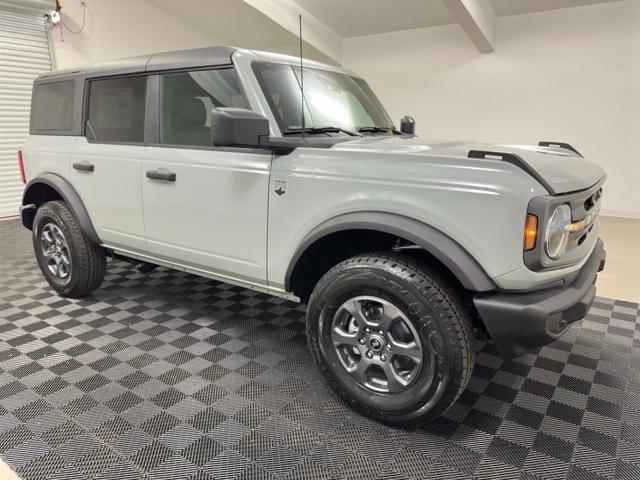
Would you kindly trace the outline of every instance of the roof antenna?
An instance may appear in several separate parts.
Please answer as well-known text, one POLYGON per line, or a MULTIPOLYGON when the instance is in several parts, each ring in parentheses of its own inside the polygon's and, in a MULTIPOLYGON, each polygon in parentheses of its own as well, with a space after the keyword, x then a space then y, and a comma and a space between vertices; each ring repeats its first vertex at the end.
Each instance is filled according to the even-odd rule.
POLYGON ((304 91, 303 68, 303 51, 302 28, 302 16, 303 15, 299 14, 299 39, 300 61, 300 73, 301 95, 301 114, 302 138, 306 137, 305 136, 305 126, 304 103, 304 91))

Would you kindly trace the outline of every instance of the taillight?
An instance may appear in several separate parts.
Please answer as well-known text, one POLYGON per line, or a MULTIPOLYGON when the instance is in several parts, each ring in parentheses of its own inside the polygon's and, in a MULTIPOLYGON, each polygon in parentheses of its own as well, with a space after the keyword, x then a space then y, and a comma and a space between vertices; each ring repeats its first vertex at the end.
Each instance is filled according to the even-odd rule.
POLYGON ((22 184, 26 184, 26 178, 22 150, 20 149, 18 150, 17 151, 17 157, 18 165, 21 177, 22 184))

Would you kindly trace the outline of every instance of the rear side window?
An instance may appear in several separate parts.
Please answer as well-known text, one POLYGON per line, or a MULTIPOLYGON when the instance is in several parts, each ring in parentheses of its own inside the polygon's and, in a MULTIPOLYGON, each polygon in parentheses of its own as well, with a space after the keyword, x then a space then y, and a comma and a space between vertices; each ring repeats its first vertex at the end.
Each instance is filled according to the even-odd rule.
POLYGON ((40 131, 44 130, 63 131, 72 129, 74 86, 74 80, 68 80, 39 84, 35 86, 33 94, 33 107, 31 119, 31 129, 40 131))
POLYGON ((211 113, 214 107, 226 107, 247 108, 247 103, 234 70, 230 69, 219 69, 215 70, 200 70, 187 72, 160 74, 160 143, 165 144, 192 146, 207 146, 211 144, 210 139, 211 113))
POLYGON ((98 142, 131 143, 142 143, 144 135, 146 77, 142 76, 133 77, 95 80, 89 82, 89 96, 88 119, 98 142))

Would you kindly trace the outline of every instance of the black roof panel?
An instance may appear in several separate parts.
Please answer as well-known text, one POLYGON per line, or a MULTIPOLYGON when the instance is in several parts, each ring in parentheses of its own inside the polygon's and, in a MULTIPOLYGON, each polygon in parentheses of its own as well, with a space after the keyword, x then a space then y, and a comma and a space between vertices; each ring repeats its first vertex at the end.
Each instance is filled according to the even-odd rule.
POLYGON ((205 48, 168 52, 154 54, 147 64, 146 71, 152 71, 213 66, 231 65, 231 56, 236 49, 232 47, 205 47, 205 48))
POLYGON ((219 46, 157 53, 115 60, 96 64, 87 70, 87 78, 94 78, 100 76, 120 75, 150 71, 155 71, 227 65, 231 64, 231 56, 236 48, 223 46, 219 46))
POLYGON ((87 70, 86 74, 87 78, 91 78, 99 76, 104 76, 119 75, 144 72, 148 61, 151 59, 152 55, 144 55, 139 56, 113 60, 99 63, 92 66, 87 70))
POLYGON ((189 68, 213 67, 233 64, 230 57, 237 48, 225 46, 217 46, 157 53, 119 59, 98 63, 88 68, 72 68, 47 72, 36 78, 36 84, 56 76, 59 80, 70 78, 76 78, 81 75, 87 78, 93 78, 105 76, 122 75, 138 73, 189 68))

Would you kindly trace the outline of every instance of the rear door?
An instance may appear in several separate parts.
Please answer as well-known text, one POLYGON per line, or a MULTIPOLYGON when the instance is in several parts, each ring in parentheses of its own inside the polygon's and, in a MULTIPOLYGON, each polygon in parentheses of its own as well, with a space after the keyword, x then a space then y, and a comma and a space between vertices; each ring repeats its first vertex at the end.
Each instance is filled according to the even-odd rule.
POLYGON ((237 77, 233 68, 223 68, 163 73, 153 77, 154 90, 158 91, 157 143, 149 145, 142 167, 142 186, 147 247, 152 256, 215 274, 219 277, 266 285, 267 205, 271 152, 263 150, 212 147, 210 128, 212 107, 248 107, 237 77))
POLYGON ((141 180, 141 164, 145 148, 144 144, 145 104, 147 77, 143 75, 89 80, 86 111, 89 126, 85 127, 85 137, 79 138, 71 156, 70 180, 83 200, 97 232, 103 242, 110 246, 126 250, 144 250, 146 245, 142 207, 141 180))

